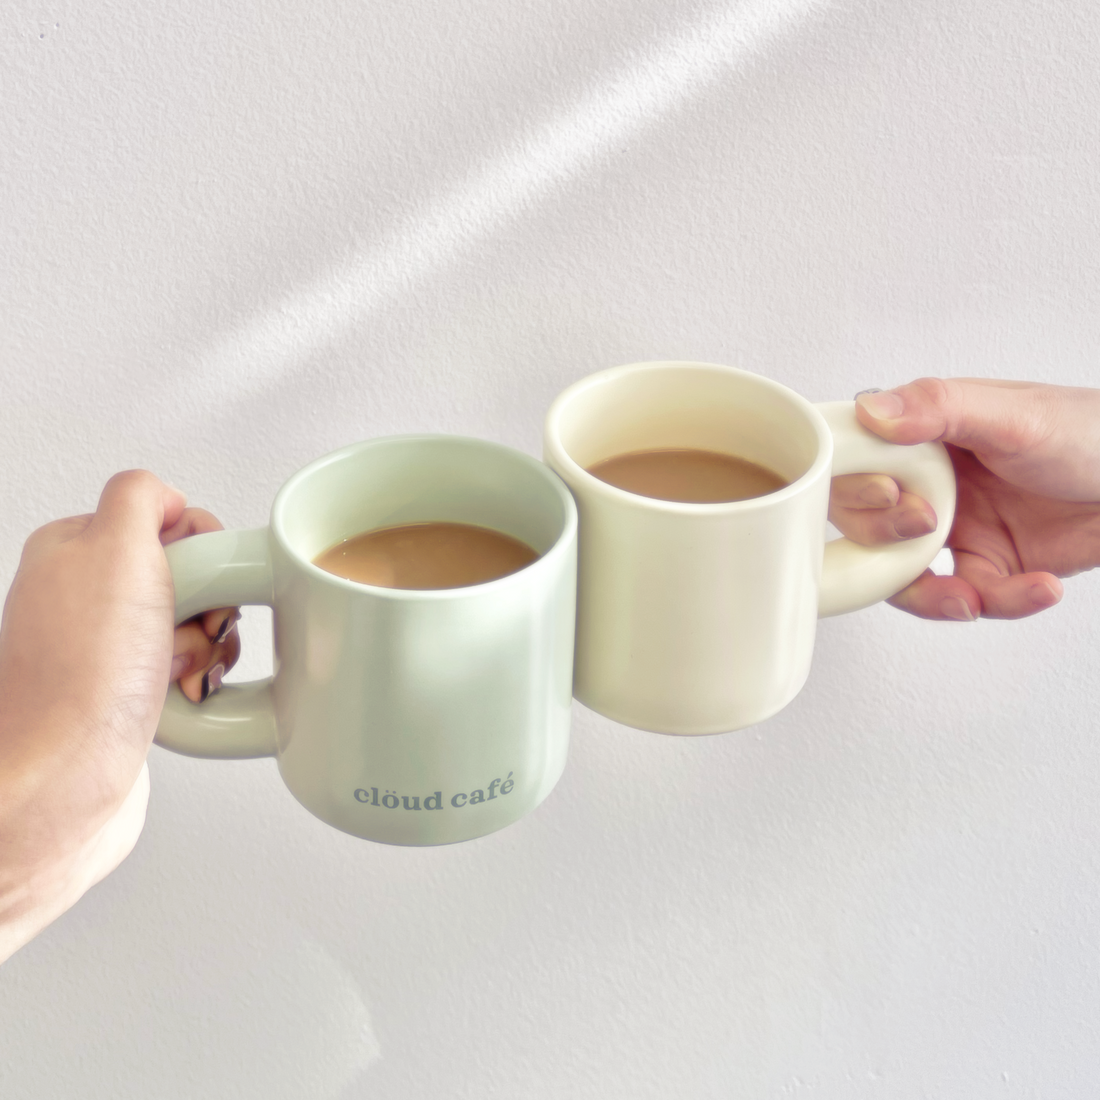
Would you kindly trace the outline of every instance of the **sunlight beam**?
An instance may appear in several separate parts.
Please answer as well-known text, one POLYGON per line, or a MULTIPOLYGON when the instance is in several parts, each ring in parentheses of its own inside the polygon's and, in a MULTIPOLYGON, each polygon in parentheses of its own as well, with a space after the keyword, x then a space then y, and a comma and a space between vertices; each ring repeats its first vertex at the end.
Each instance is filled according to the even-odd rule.
POLYGON ((565 108, 517 139, 516 143, 396 227, 391 234, 313 284, 290 293, 281 302, 222 337, 189 373, 188 386, 199 383, 221 389, 230 400, 253 394, 385 306, 414 291, 417 284, 454 262, 473 246, 530 211, 552 193, 691 100, 832 5, 832 0, 744 0, 635 55, 624 67, 596 81, 579 102, 565 108))

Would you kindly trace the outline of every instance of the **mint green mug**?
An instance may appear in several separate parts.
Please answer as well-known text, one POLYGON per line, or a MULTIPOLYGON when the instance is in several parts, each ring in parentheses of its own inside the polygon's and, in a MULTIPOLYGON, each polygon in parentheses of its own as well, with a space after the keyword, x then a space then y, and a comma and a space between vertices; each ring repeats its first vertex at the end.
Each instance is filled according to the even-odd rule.
POLYGON ((323 456, 295 474, 277 493, 266 528, 200 534, 165 547, 175 584, 177 624, 207 609, 242 604, 268 605, 273 609, 275 676, 250 683, 225 685, 201 705, 191 704, 174 684, 169 690, 155 741, 185 755, 215 758, 275 757, 289 791, 318 818, 352 835, 392 844, 433 845, 472 839, 509 825, 543 802, 562 773, 568 751, 576 597, 577 514, 573 498, 561 480, 538 460, 500 444, 458 436, 415 435, 372 439, 323 456), (387 589, 341 579, 311 563, 320 552, 344 539, 375 528, 424 521, 457 522, 492 528, 528 543, 540 557, 516 573, 474 586, 436 590, 387 589))

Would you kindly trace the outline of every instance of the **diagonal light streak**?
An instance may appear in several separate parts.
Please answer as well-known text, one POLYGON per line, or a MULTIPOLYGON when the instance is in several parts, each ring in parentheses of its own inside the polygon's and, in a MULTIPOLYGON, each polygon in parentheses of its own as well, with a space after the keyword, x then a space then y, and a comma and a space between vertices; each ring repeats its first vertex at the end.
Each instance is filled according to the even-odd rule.
POLYGON ((363 321, 365 317, 411 292, 417 284, 455 261, 464 252, 518 218, 614 150, 704 91, 830 6, 834 0, 742 0, 633 57, 624 67, 598 80, 581 99, 532 129, 470 176, 397 226, 392 233, 311 285, 294 290, 280 302, 224 336, 189 373, 189 387, 197 381, 211 383, 230 399, 253 393, 363 321))

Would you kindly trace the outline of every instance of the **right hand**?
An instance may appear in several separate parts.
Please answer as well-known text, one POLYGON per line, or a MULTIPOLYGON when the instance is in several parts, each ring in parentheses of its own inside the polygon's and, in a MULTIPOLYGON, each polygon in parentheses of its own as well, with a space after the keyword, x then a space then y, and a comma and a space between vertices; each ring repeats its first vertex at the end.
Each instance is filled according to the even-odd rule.
POLYGON ((174 586, 163 547, 172 541, 222 526, 208 511, 187 508, 184 496, 146 471, 126 471, 107 481, 95 513, 55 520, 36 530, 27 540, 0 619, 0 962, 44 927, 117 866, 132 849, 143 827, 149 788, 146 760, 171 678, 178 678, 190 699, 208 694, 218 666, 230 668, 240 651, 233 607, 210 612, 174 630, 174 586), (184 658, 171 672, 173 656, 184 658))
MULTIPOLYGON (((890 442, 906 445, 935 440, 945 444, 954 466, 958 488, 957 513, 946 543, 954 557, 954 576, 937 576, 929 570, 888 601, 893 606, 928 619, 1022 618, 1058 603, 1064 593, 1060 579, 1100 566, 1100 390, 1011 381, 924 378, 886 392, 865 394, 857 398, 857 417, 864 426, 890 442)), ((874 534, 875 508, 841 509, 832 520, 845 535, 867 543, 884 541, 874 534)), ((877 483, 883 475, 850 475, 877 483)), ((897 486, 893 485, 891 505, 898 505, 897 486)))

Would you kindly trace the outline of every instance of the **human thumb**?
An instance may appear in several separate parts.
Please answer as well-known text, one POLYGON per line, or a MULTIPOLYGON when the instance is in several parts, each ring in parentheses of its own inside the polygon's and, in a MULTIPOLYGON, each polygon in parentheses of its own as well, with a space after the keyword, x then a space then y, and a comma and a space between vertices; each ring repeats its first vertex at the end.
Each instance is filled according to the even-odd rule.
POLYGON ((979 379, 944 379, 927 377, 887 391, 868 391, 856 396, 857 418, 867 428, 888 441, 904 445, 932 441, 948 443, 985 455, 1012 455, 1024 450, 1034 437, 1034 430, 1043 421, 1045 405, 1040 385, 979 379))

